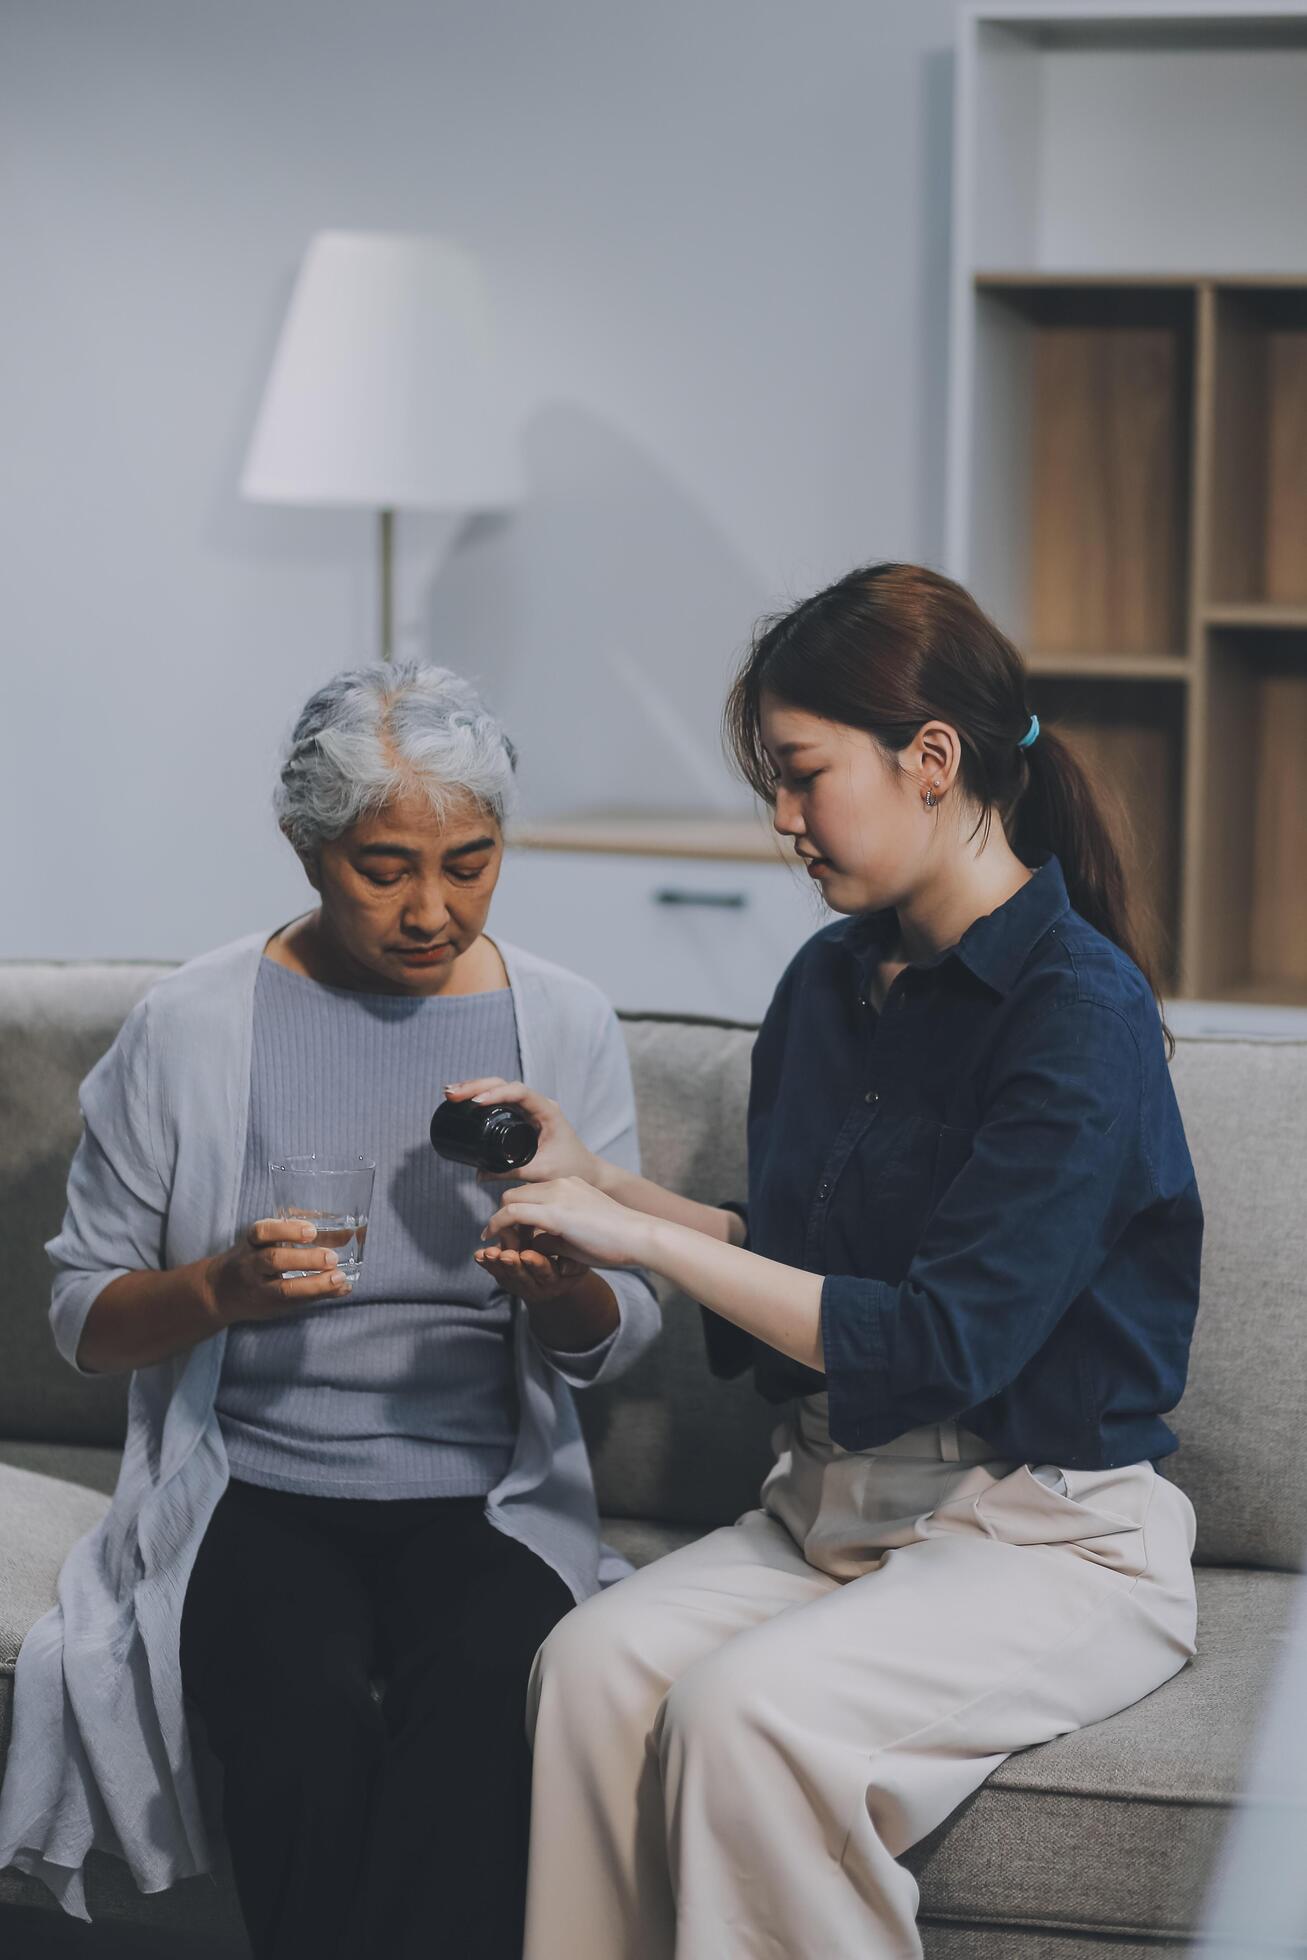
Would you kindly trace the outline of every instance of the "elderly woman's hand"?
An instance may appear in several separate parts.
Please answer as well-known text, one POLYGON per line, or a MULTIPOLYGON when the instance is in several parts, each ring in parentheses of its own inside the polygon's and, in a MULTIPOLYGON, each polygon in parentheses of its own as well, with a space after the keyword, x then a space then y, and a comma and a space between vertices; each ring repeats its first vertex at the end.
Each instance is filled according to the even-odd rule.
POLYGON ((568 1256, 547 1253, 533 1244, 531 1231, 509 1229, 501 1235, 498 1243, 480 1248, 474 1254, 475 1261, 493 1276, 494 1283, 532 1307, 555 1301, 572 1293, 578 1280, 590 1271, 586 1264, 568 1256))
POLYGON ((491 1076, 445 1085, 445 1093, 452 1102, 470 1099, 481 1104, 503 1103, 518 1106, 540 1131, 536 1153, 530 1163, 505 1172, 479 1172, 479 1181, 502 1182, 507 1178, 534 1182, 574 1176, 592 1184, 599 1182, 600 1160, 584 1145, 556 1101, 534 1091, 522 1083, 491 1076))
POLYGON ((332 1249, 314 1247, 315 1227, 291 1220, 266 1218, 253 1224, 236 1246, 208 1261, 204 1285, 216 1319, 224 1325, 278 1318, 329 1300, 349 1297, 350 1281, 337 1268, 337 1255, 332 1249), (286 1277, 290 1272, 306 1274, 301 1278, 286 1277))

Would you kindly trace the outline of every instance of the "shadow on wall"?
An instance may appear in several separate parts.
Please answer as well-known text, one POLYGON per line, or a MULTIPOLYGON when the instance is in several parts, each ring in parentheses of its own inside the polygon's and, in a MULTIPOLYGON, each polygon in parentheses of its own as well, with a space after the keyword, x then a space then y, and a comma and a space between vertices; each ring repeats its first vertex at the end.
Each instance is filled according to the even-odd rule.
POLYGON ((466 673, 482 687, 519 748, 523 812, 533 817, 612 809, 744 813, 751 807, 749 795, 731 776, 720 751, 721 710, 730 674, 760 612, 777 601, 699 503, 638 445, 579 405, 557 404, 537 414, 524 433, 527 498, 512 515, 476 519, 465 528, 448 560, 429 577, 420 610, 420 644, 403 649, 466 673))

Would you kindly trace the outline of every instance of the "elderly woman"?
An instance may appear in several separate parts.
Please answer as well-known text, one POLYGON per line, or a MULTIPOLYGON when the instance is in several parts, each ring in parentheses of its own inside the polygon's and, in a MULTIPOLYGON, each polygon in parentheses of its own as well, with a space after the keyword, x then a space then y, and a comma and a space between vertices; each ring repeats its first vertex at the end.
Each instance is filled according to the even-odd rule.
POLYGON ((634 1107, 623 1041, 608 1003, 584 980, 486 936, 514 764, 511 745, 465 683, 440 669, 403 666, 341 674, 305 705, 283 765, 276 812, 319 900, 307 915, 194 960, 153 987, 81 1088, 85 1124, 58 1239, 52 1319, 60 1350, 81 1371, 133 1372, 124 1466, 108 1517, 66 1560, 57 1607, 31 1631, 18 1663, 15 1732, 0 1808, 0 1860, 36 1873, 84 1917, 81 1865, 93 1847, 122 1854, 145 1892, 210 1866, 186 1715, 197 1710, 223 1773, 223 1820, 255 1955, 513 1956, 520 1952, 528 1777, 522 1710, 531 1657, 554 1623, 601 1583, 595 1495, 570 1392, 622 1371, 656 1335, 657 1307, 641 1274, 598 1272, 527 1249, 490 1270, 472 1258, 495 1201, 472 1172, 436 1157, 425 1132, 446 1081, 489 1075, 547 1083, 597 1153, 637 1169, 634 1107), (377 1164, 365 1260, 351 1285, 330 1249, 273 1215, 270 1162, 308 1152, 362 1154, 377 1164))

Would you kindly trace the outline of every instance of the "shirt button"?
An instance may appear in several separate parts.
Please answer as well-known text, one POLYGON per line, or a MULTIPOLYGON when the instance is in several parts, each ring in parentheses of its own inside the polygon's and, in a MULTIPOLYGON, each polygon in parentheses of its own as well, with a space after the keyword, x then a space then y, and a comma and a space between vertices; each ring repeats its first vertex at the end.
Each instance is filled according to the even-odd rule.
POLYGON ((818 1188, 818 1198, 823 1199, 829 1196, 831 1188, 829 1181, 822 1180, 818 1188))
POLYGON ((858 997, 858 1003, 859 1007, 864 1009, 869 1006, 869 1000, 866 994, 858 997))
POLYGON ((872 1091, 867 1091, 864 1096, 864 1101, 868 1104, 876 1104, 879 1099, 878 1092, 872 1091))

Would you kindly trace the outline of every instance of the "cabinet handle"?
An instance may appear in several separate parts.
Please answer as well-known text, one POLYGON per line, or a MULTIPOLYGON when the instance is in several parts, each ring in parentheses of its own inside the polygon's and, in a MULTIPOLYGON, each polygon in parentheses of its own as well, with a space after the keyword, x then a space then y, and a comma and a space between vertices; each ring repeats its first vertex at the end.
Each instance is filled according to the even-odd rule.
POLYGON ((669 887, 658 889, 654 895, 655 904, 670 906, 699 906, 732 909, 744 909, 748 903, 748 895, 743 892, 717 892, 690 890, 682 888, 669 887))

